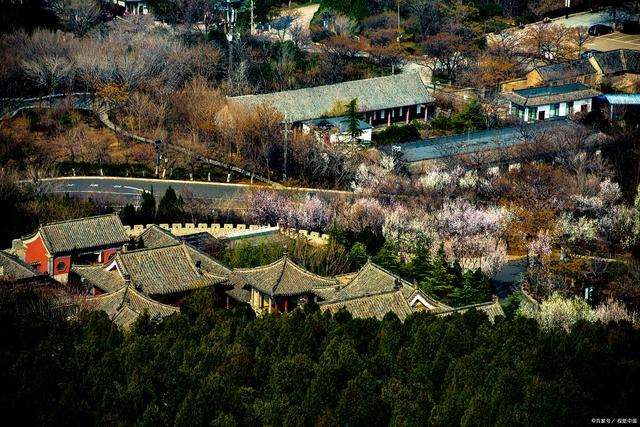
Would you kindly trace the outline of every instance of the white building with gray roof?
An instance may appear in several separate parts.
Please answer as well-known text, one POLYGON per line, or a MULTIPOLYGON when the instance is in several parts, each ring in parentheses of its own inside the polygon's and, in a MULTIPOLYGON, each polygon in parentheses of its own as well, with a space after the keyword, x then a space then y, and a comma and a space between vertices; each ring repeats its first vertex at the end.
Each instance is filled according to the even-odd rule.
POLYGON ((282 113, 287 121, 296 124, 304 121, 333 116, 332 112, 339 110, 352 100, 357 99, 358 108, 366 122, 373 126, 390 125, 394 123, 407 123, 414 119, 426 120, 434 112, 430 105, 436 102, 420 73, 415 72, 375 78, 345 82, 329 85, 257 95, 250 95, 228 98, 229 104, 254 109, 263 104, 270 105, 282 113))

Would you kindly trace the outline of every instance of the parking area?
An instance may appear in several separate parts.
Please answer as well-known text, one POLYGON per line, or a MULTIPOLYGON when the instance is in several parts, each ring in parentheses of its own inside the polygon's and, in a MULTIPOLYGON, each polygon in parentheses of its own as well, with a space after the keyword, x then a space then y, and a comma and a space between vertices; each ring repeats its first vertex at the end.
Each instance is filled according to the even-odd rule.
POLYGON ((586 49, 596 49, 602 51, 607 51, 624 48, 625 49, 635 49, 640 50, 640 34, 625 34, 617 32, 597 37, 592 37, 586 45, 585 44, 586 49))

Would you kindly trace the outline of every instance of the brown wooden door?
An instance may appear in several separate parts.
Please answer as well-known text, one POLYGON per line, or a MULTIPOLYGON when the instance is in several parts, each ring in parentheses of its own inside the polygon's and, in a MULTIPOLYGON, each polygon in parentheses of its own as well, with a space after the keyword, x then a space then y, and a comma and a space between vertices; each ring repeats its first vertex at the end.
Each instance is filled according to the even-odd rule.
POLYGON ((538 118, 540 121, 544 121, 545 119, 545 112, 543 111, 539 111, 538 114, 538 118))

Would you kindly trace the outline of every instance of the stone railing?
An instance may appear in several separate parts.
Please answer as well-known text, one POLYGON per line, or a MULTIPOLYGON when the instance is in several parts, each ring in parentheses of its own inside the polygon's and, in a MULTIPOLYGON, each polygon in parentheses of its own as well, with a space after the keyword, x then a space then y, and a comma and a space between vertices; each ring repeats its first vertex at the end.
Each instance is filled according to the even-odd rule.
MULTIPOLYGON (((207 232, 215 237, 225 237, 231 240, 261 236, 278 232, 293 238, 302 236, 312 243, 317 244, 323 244, 327 243, 329 239, 328 235, 313 231, 289 229, 278 225, 274 226, 266 225, 229 224, 185 223, 186 224, 178 223, 169 224, 166 223, 157 225, 177 236, 183 236, 196 233, 207 232)), ((143 225, 124 226, 125 230, 130 237, 137 237, 154 224, 143 225)))

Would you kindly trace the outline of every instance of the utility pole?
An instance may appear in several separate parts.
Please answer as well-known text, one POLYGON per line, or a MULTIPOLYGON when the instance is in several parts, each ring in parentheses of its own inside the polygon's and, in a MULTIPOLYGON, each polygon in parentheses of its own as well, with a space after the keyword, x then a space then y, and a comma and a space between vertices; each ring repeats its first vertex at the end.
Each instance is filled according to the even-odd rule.
POLYGON ((400 34, 400 0, 397 0, 397 27, 398 37, 400 34))
POLYGON ((283 182, 286 181, 287 177, 287 162, 288 140, 288 135, 290 131, 286 112, 285 110, 284 125, 284 155, 283 176, 283 182))
POLYGON ((565 19, 568 19, 569 17, 569 12, 571 5, 571 0, 565 0, 565 10, 566 14, 565 15, 565 19))
POLYGON ((240 6, 240 2, 237 0, 227 0, 226 5, 224 27, 226 33, 226 37, 228 42, 229 57, 228 74, 230 78, 232 71, 233 67, 233 63, 232 42, 234 41, 236 22, 237 24, 237 10, 240 6))
POLYGON ((254 19, 254 0, 251 0, 250 7, 250 34, 253 35, 255 34, 254 19))

